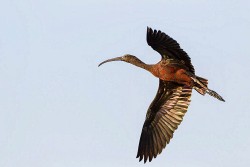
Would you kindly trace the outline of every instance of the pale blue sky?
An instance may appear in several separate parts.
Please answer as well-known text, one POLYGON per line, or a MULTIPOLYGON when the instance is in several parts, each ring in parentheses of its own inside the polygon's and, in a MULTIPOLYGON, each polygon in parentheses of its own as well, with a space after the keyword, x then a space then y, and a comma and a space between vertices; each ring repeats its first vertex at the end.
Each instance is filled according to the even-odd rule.
POLYGON ((104 167, 117 166, 122 167, 157 166, 216 167, 225 166, 230 167, 250 165, 250 107, 249 68, 250 54, 250 3, 246 0, 216 1, 194 0, 177 2, 173 0, 165 1, 161 0, 149 1, 120 1, 52 0, 1 0, 0 6, 0 167, 104 167), (178 41, 183 49, 189 54, 198 75, 209 79, 209 87, 215 90, 225 98, 226 104, 208 96, 203 97, 194 91, 191 104, 183 122, 179 127, 170 143, 156 159, 146 165, 139 163, 136 157, 139 139, 147 108, 153 99, 158 88, 158 79, 145 71, 122 62, 110 63, 98 68, 97 65, 103 60, 129 53, 135 55, 145 62, 152 64, 160 61, 160 56, 148 46, 145 39, 147 26, 163 31, 178 41))

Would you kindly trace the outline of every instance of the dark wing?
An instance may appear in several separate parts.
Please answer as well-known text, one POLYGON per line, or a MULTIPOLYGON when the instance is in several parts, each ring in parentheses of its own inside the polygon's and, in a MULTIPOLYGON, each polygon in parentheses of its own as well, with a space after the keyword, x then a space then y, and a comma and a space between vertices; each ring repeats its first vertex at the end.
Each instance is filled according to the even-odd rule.
POLYGON ((177 83, 164 81, 160 80, 159 87, 158 91, 155 98, 151 104, 147 112, 146 119, 143 126, 138 149, 137 158, 141 161, 144 157, 144 164, 149 158, 149 162, 159 154, 160 154, 165 147, 173 136, 174 131, 176 130, 178 126, 181 122, 186 112, 189 105, 192 91, 192 88, 187 86, 179 85, 177 83))
POLYGON ((186 65, 189 70, 190 73, 191 71, 194 75, 195 71, 193 65, 191 64, 191 60, 187 53, 182 49, 181 50, 180 46, 177 41, 172 38, 159 30, 160 31, 154 30, 152 30, 152 29, 148 27, 147 30, 147 42, 149 46, 150 46, 156 51, 161 54, 162 58, 165 59, 172 59, 177 60, 185 65, 186 65))

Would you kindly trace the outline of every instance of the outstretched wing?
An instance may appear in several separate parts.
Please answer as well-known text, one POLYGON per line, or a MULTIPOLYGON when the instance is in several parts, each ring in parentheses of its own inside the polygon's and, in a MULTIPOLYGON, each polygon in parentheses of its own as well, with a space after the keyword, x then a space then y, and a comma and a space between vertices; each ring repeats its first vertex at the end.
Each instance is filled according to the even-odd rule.
POLYGON ((146 119, 143 126, 138 149, 137 158, 141 161, 144 157, 144 164, 149 158, 149 162, 159 154, 160 154, 165 147, 173 136, 174 131, 176 130, 178 126, 181 122, 185 114, 190 103, 191 94, 192 92, 192 88, 187 86, 176 84, 178 83, 164 81, 160 80, 159 87, 158 91, 155 98, 151 104, 147 112, 146 119))
POLYGON ((182 49, 181 50, 180 46, 177 41, 172 38, 159 30, 160 31, 155 30, 152 30, 152 29, 148 27, 147 30, 147 42, 149 46, 150 46, 156 51, 161 54, 162 58, 165 59, 172 59, 177 60, 181 63, 185 65, 186 65, 190 72, 194 74, 195 72, 193 65, 191 64, 191 60, 187 53, 182 49))

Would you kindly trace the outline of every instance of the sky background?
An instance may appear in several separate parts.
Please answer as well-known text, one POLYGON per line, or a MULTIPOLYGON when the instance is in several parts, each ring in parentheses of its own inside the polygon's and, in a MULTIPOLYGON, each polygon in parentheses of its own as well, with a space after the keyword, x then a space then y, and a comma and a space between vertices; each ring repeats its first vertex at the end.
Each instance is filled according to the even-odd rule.
POLYGON ((225 166, 230 167, 250 165, 250 94, 249 80, 250 65, 250 1, 236 0, 207 1, 203 0, 178 1, 170 0, 120 1, 60 0, 0 0, 0 167, 108 167, 113 166, 126 167, 155 166, 218 167, 225 166), (115 62, 98 67, 99 63, 106 59, 129 53, 135 55, 145 62, 151 64, 157 63, 160 59, 160 55, 149 47, 146 42, 146 26, 163 31, 178 41, 191 58, 197 75, 209 79, 209 87, 223 96, 227 103, 221 102, 209 96, 202 96, 194 91, 192 97, 192 101, 184 120, 175 133, 174 137, 160 155, 150 163, 144 164, 136 159, 136 155, 140 136, 147 109, 154 97, 158 88, 158 79, 145 71, 123 62, 115 62))

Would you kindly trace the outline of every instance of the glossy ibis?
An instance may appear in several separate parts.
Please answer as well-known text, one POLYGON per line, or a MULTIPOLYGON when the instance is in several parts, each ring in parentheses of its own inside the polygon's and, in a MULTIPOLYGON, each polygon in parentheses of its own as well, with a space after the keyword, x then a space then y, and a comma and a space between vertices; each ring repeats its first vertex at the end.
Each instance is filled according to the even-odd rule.
POLYGON ((145 163, 149 158, 149 162, 159 154, 160 154, 173 136, 174 131, 177 129, 185 114, 190 103, 191 94, 193 88, 202 95, 208 94, 222 101, 225 101, 218 93, 208 88, 208 80, 195 75, 195 71, 190 58, 184 50, 182 50, 177 42, 163 32, 147 28, 147 44, 150 46, 161 55, 162 59, 157 64, 151 65, 146 64, 133 55, 127 54, 121 57, 112 58, 102 62, 99 66, 105 63, 113 61, 124 61, 144 69, 148 71, 158 78, 159 78, 159 87, 156 96, 148 109, 140 138, 137 156, 140 162, 143 158, 145 163))

